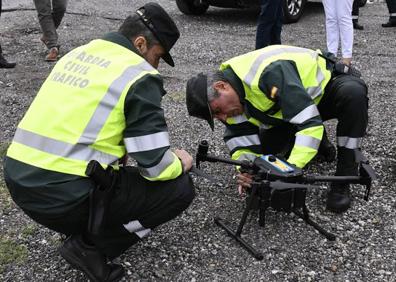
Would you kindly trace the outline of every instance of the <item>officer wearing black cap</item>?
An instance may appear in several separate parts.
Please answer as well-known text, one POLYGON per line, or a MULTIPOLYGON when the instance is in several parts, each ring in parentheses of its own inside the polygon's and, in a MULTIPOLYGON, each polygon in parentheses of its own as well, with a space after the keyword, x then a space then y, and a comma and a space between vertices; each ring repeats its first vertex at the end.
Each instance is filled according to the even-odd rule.
POLYGON ((75 268, 82 270, 91 281, 118 281, 125 275, 122 266, 108 262, 117 257, 158 226, 174 218, 189 206, 194 196, 193 183, 186 172, 192 167, 192 158, 185 150, 171 150, 168 130, 160 100, 166 93, 163 87, 163 81, 157 69, 161 57, 170 65, 175 66, 170 52, 180 35, 175 24, 165 10, 156 3, 147 3, 124 21, 117 32, 110 33, 73 50, 60 59, 43 85, 18 127, 5 159, 4 173, 7 186, 13 199, 22 210, 34 220, 51 229, 69 236, 59 250, 63 258, 75 268), (110 186, 113 196, 104 200, 102 207, 96 200, 101 188, 84 174, 90 160, 96 160, 103 167, 111 171, 112 181, 110 186), (95 233, 88 226, 89 218, 98 219, 99 209, 105 211, 104 220, 95 233), (136 161, 137 166, 118 166, 118 161, 128 155, 136 161))
MULTIPOLYGON (((323 121, 337 118, 337 162, 336 175, 358 175, 358 166, 355 160, 355 150, 359 150, 366 129, 368 117, 367 110, 367 88, 363 80, 349 73, 345 65, 341 68, 337 67, 319 51, 284 45, 273 45, 235 57, 221 64, 219 71, 207 75, 199 74, 187 81, 186 98, 189 115, 207 120, 213 131, 213 118, 220 120, 226 127, 224 139, 233 159, 253 161, 256 157, 265 154, 281 154, 291 163, 302 169, 317 154, 324 132, 323 121)), ((336 212, 343 212, 350 207, 349 184, 339 183, 331 185, 327 200, 327 209, 336 212)), ((247 174, 238 174, 239 191, 241 192, 251 184, 251 176, 247 174)))

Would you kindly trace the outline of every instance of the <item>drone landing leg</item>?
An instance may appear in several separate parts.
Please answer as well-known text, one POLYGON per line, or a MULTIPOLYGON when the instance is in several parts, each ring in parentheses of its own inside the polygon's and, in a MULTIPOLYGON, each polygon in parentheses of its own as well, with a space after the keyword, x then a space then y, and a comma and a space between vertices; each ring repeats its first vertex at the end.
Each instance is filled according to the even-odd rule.
POLYGON ((218 217, 214 218, 215 223, 222 228, 228 233, 228 235, 232 237, 238 242, 258 260, 262 260, 263 258, 263 254, 255 249, 247 242, 242 238, 241 237, 242 230, 244 225, 246 222, 247 217, 251 209, 252 204, 255 197, 257 197, 257 186, 253 185, 252 189, 251 196, 244 211, 238 227, 236 232, 233 231, 225 222, 225 221, 218 217))
POLYGON ((328 239, 328 240, 333 241, 336 239, 336 236, 333 234, 327 231, 320 226, 315 222, 311 220, 309 216, 309 212, 305 204, 303 207, 303 213, 302 213, 296 209, 294 209, 292 210, 294 214, 295 214, 306 222, 307 224, 312 226, 328 239))

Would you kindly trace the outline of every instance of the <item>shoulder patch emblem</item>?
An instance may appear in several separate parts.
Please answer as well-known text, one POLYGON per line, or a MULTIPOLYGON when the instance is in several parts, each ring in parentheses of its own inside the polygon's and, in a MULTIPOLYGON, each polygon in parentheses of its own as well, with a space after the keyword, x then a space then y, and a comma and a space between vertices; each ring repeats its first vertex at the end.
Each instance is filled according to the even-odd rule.
POLYGON ((274 85, 271 89, 271 91, 270 95, 271 99, 275 99, 275 98, 277 94, 278 88, 275 86, 274 85))

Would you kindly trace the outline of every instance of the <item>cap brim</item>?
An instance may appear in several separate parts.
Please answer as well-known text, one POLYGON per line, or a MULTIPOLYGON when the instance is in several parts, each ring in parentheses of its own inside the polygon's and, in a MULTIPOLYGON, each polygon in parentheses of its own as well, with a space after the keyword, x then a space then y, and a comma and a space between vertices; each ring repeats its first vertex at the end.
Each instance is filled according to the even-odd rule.
POLYGON ((212 112, 210 106, 209 102, 207 102, 208 109, 209 113, 210 116, 206 119, 212 130, 213 132, 214 130, 214 121, 212 112))
POLYGON ((170 54, 169 53, 165 53, 162 57, 163 60, 169 65, 173 67, 175 66, 174 62, 170 54))

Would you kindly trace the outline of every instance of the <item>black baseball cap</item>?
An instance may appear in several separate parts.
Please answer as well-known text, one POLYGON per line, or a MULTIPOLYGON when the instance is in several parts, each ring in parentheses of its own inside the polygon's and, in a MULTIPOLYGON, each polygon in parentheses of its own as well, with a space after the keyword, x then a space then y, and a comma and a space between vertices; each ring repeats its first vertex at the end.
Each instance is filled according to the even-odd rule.
POLYGON ((207 95, 207 87, 208 89, 207 80, 207 74, 199 73, 198 75, 189 79, 187 83, 186 90, 186 102, 187 108, 189 115, 202 119, 206 120, 209 124, 212 130, 214 130, 214 125, 213 116, 210 107, 207 95))
POLYGON ((168 64, 173 67, 174 66, 174 62, 169 52, 180 36, 180 33, 176 25, 169 15, 160 5, 156 3, 150 2, 139 8, 136 12, 140 17, 146 26, 154 35, 158 40, 166 52, 161 58, 168 64))

